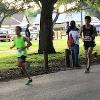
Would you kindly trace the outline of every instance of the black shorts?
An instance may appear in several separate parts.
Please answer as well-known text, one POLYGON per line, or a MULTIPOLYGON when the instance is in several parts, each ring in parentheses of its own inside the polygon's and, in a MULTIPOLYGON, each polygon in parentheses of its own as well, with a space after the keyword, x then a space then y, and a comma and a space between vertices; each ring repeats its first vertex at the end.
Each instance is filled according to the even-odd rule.
POLYGON ((22 56, 17 58, 19 59, 17 60, 22 59, 24 63, 26 60, 26 56, 22 56))
POLYGON ((91 47, 94 48, 96 44, 95 43, 94 41, 90 41, 89 43, 89 41, 85 41, 84 44, 84 49, 86 50, 91 47))

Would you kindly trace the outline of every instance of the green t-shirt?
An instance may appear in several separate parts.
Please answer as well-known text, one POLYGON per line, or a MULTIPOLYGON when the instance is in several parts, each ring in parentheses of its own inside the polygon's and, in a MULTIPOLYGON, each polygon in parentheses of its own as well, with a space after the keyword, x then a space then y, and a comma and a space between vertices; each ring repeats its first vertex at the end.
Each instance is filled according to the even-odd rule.
POLYGON ((23 36, 18 37, 18 36, 14 38, 14 42, 15 46, 17 49, 17 54, 16 52, 17 56, 17 57, 26 56, 27 56, 27 50, 25 49, 26 50, 22 50, 20 49, 25 47, 25 40, 23 36))

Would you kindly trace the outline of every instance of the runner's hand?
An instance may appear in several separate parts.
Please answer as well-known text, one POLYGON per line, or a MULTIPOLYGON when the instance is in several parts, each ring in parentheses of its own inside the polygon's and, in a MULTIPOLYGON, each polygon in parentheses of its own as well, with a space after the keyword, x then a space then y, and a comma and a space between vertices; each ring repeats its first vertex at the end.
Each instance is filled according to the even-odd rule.
POLYGON ((10 49, 13 49, 13 47, 10 47, 10 49))
POLYGON ((21 51, 25 50, 25 47, 24 47, 20 49, 21 51))
POLYGON ((12 49, 16 46, 14 45, 9 48, 12 49))

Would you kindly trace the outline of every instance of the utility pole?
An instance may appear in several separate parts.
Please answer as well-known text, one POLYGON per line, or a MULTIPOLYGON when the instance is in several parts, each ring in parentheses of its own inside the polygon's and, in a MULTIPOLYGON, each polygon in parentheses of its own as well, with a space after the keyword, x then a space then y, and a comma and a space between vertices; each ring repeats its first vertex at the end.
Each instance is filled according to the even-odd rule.
POLYGON ((83 16, 82 7, 81 10, 81 27, 83 24, 83 16))
POLYGON ((80 5, 81 9, 80 13, 81 11, 81 27, 83 24, 83 13, 82 4, 83 0, 80 0, 80 5))

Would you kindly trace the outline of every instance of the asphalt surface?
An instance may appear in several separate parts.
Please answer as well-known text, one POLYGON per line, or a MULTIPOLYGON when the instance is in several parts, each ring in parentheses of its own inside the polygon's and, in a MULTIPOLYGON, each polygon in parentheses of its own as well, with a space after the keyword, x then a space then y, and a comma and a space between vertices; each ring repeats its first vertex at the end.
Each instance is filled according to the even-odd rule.
POLYGON ((61 72, 49 74, 48 75, 44 75, 32 77, 33 81, 33 83, 31 85, 27 86, 25 84, 27 81, 27 79, 12 80, 13 81, 5 82, 0 82, 0 100, 100 100, 100 65, 94 65, 96 66, 92 66, 91 72, 90 74, 86 74, 84 73, 84 69, 76 70, 69 70, 61 72))

